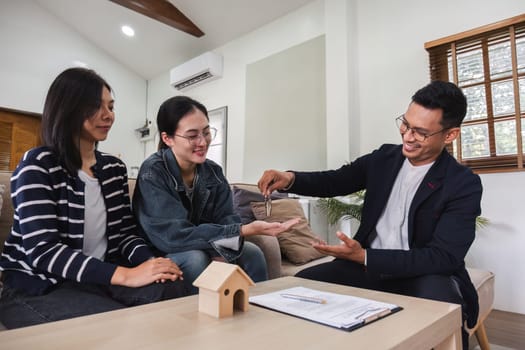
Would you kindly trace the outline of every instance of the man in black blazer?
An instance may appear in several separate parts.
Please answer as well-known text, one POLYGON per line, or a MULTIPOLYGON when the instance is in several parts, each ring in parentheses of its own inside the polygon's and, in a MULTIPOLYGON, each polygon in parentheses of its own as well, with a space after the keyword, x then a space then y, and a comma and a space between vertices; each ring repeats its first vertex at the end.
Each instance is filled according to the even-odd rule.
MULTIPOLYGON (((257 184, 264 195, 277 189, 298 194, 321 197, 341 196, 366 189, 360 227, 354 237, 350 238, 341 232, 337 232, 341 245, 328 245, 324 242, 312 243, 317 250, 337 258, 333 261, 308 268, 298 273, 299 277, 455 303, 462 305, 463 317, 469 327, 475 326, 478 314, 478 296, 465 268, 464 258, 475 237, 475 221, 480 212, 482 189, 480 178, 469 169, 459 164, 444 148, 460 134, 460 126, 466 114, 466 98, 457 86, 449 82, 434 81, 416 92, 405 114, 396 119, 402 139, 402 145, 383 145, 378 149, 336 170, 316 172, 305 172, 266 170, 257 184)), ((468 349, 468 334, 463 329, 463 348, 468 349)))

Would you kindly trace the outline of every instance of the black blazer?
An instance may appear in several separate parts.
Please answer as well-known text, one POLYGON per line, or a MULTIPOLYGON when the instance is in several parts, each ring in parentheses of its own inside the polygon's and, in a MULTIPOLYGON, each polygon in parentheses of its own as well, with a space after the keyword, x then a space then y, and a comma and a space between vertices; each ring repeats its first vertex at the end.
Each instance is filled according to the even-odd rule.
POLYGON ((397 175, 405 159, 402 153, 401 145, 383 145, 379 149, 335 170, 316 172, 295 172, 295 181, 289 192, 306 195, 322 197, 340 196, 366 189, 361 224, 354 237, 367 251, 367 271, 381 278, 404 278, 430 274, 440 274, 454 276, 457 281, 466 304, 467 325, 472 328, 477 320, 479 306, 477 293, 465 268, 464 258, 475 237, 475 221, 481 212, 480 205, 482 190, 480 178, 469 169, 460 165, 445 149, 426 174, 414 197, 409 210, 408 229, 409 250, 373 249, 369 247, 376 234, 375 227, 385 207, 397 175))

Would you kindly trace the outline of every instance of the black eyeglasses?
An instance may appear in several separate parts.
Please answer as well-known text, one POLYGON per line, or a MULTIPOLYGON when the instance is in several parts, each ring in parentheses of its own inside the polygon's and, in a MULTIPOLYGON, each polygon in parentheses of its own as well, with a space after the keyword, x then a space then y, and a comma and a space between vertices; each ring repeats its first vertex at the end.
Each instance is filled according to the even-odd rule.
POLYGON ((405 119, 403 114, 395 119, 397 127, 399 128, 401 135, 403 135, 408 131, 410 130, 415 140, 419 142, 423 142, 428 138, 434 135, 441 133, 449 128, 444 128, 436 132, 432 133, 428 133, 424 132, 417 128, 412 128, 405 119))
POLYGON ((196 146, 204 139, 207 144, 211 143, 211 141, 215 138, 217 133, 217 129, 211 127, 200 133, 193 134, 187 135, 182 135, 174 134, 174 136, 184 138, 188 141, 191 146, 196 146))

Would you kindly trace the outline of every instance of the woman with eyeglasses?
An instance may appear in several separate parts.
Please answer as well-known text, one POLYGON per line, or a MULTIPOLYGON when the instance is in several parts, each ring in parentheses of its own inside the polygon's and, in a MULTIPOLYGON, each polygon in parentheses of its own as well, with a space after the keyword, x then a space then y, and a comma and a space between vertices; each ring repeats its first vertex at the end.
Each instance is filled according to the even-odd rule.
POLYGON ((158 151, 145 160, 140 168, 133 200, 133 208, 144 235, 154 247, 171 259, 181 267, 186 281, 193 282, 207 266, 213 260, 235 263, 242 267, 255 282, 267 279, 266 261, 262 252, 254 243, 244 241, 243 237, 256 234, 275 235, 285 231, 298 222, 295 218, 284 223, 257 221, 241 226, 239 216, 234 213, 230 186, 224 175, 220 166, 206 158, 210 144, 216 134, 216 130, 210 126, 206 108, 200 103, 186 96, 176 96, 167 100, 160 106, 157 117, 157 124, 160 137, 158 151))
POLYGON ((188 295, 179 267, 169 259, 155 256, 144 240, 136 234, 136 226, 131 212, 126 167, 120 159, 97 150, 97 144, 106 139, 115 119, 112 90, 107 82, 92 70, 81 68, 70 68, 59 74, 49 88, 42 117, 42 146, 27 151, 11 177, 12 200, 15 211, 12 230, 7 239, 0 260, 4 288, 0 300, 0 320, 8 328, 16 328, 118 309, 181 296, 188 295))

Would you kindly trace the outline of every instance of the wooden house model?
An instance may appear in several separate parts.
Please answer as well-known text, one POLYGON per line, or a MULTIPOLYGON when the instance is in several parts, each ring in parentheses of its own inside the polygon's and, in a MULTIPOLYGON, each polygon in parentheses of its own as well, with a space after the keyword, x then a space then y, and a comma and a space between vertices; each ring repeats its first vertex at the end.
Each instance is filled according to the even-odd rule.
POLYGON ((201 275, 194 281, 193 285, 199 288, 199 311, 218 318, 232 316, 235 308, 242 311, 247 311, 248 307, 248 288, 256 284, 252 280, 238 265, 214 261, 201 273, 201 275))

